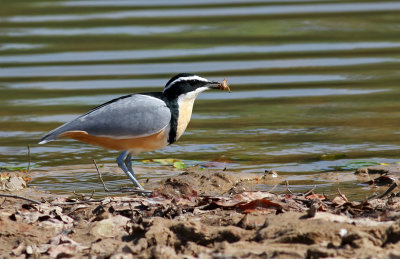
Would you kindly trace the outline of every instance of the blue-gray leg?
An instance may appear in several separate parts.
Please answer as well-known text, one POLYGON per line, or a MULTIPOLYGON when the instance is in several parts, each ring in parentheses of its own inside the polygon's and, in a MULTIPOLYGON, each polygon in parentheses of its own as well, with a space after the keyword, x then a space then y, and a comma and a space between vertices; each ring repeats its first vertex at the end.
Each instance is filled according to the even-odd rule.
POLYGON ((133 171, 132 166, 131 156, 128 151, 124 151, 118 156, 117 161, 118 165, 127 175, 136 187, 141 188, 139 189, 144 189, 140 184, 136 178, 133 171))
POLYGON ((133 170, 132 165, 132 157, 130 153, 129 152, 124 161, 127 168, 129 172, 131 172, 134 177, 136 178, 136 177, 133 170))

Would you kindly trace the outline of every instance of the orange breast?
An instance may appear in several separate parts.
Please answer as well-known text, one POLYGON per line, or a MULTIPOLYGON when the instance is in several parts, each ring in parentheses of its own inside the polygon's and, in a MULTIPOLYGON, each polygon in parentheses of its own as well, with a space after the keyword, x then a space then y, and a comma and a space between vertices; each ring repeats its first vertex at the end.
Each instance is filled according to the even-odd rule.
POLYGON ((59 138, 70 138, 91 144, 103 147, 109 149, 119 150, 121 151, 125 150, 129 150, 137 154, 141 152, 153 151, 165 147, 168 143, 168 137, 167 130, 163 128, 163 130, 155 134, 149 136, 133 138, 116 138, 101 136, 96 136, 90 135, 85 131, 71 131, 65 132, 59 135, 59 138))

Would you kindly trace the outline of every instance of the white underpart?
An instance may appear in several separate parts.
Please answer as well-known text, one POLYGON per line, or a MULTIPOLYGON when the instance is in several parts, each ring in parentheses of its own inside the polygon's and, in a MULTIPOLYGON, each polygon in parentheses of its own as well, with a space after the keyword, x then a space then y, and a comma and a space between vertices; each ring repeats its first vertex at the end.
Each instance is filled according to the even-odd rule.
POLYGON ((176 139, 177 141, 184 132, 191 118, 192 111, 195 99, 202 92, 209 89, 208 87, 202 87, 198 88, 194 91, 183 94, 179 96, 177 101, 179 109, 179 116, 178 118, 177 127, 176 139))
POLYGON ((166 90, 176 83, 182 81, 184 81, 197 80, 205 82, 209 82, 208 80, 199 76, 193 75, 195 76, 181 77, 180 77, 173 81, 164 88, 164 92, 166 90))

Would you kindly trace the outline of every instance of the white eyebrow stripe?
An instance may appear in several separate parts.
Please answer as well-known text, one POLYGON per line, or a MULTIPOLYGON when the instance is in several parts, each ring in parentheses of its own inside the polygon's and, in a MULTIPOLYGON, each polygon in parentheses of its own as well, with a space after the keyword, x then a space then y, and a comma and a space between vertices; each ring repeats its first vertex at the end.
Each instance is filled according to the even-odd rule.
POLYGON ((208 82, 208 80, 199 76, 193 75, 195 76, 181 77, 175 80, 169 84, 164 88, 164 92, 166 90, 176 83, 182 81, 197 80, 205 82, 208 82))

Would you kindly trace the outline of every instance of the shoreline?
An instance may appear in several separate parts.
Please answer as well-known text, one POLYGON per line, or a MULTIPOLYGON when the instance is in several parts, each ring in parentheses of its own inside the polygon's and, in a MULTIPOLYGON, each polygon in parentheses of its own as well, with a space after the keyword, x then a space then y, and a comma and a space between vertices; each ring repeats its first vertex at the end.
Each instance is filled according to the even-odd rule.
POLYGON ((249 183, 255 179, 235 177, 224 171, 204 171, 188 170, 184 173, 160 181, 149 197, 126 193, 98 198, 77 194, 73 197, 67 197, 25 188, 16 192, 8 193, 37 199, 38 204, 17 198, 0 197, 0 227, 2 231, 0 238, 0 253, 7 257, 41 256, 54 257, 76 257, 95 256, 115 258, 259 258, 310 258, 327 257, 350 258, 366 258, 373 255, 377 258, 387 258, 400 255, 400 193, 396 182, 392 183, 393 188, 381 197, 377 196, 361 201, 350 201, 339 191, 332 199, 311 189, 303 193, 293 193, 288 185, 284 192, 277 193, 245 190, 249 183))

